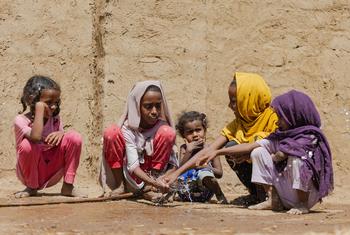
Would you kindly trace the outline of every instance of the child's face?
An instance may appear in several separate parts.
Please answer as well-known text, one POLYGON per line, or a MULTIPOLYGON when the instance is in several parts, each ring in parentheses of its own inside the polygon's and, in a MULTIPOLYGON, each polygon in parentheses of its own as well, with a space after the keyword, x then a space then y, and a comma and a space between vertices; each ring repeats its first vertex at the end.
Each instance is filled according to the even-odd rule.
POLYGON ((283 131, 288 130, 289 128, 289 127, 286 121, 281 117, 279 117, 277 123, 278 128, 283 131))
POLYGON ((185 124, 184 129, 184 137, 189 143, 193 141, 204 140, 205 138, 205 134, 206 132, 201 121, 199 120, 193 120, 195 121, 188 122, 185 124))
POLYGON ((154 126, 158 120, 161 114, 162 98, 162 96, 160 92, 156 91, 152 91, 150 90, 145 93, 141 100, 140 107, 141 119, 140 123, 140 127, 145 128, 150 128, 154 126))
POLYGON ((47 106, 46 110, 45 111, 44 117, 47 118, 51 117, 56 109, 58 108, 58 105, 60 101, 60 91, 53 89, 45 89, 41 91, 40 101, 45 103, 47 106))
POLYGON ((228 107, 235 113, 236 117, 238 113, 237 104, 237 89, 235 85, 230 85, 228 90, 229 102, 228 107))

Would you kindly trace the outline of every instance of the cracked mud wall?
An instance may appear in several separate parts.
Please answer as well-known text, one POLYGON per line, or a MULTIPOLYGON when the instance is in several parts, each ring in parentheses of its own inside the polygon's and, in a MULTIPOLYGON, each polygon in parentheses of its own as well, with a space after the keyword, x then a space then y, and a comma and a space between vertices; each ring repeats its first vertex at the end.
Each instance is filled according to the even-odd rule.
MULTIPOLYGON (((74 128, 83 134, 85 142, 80 173, 96 173, 100 152, 101 134, 104 127, 117 120, 123 111, 126 97, 133 83, 139 80, 155 79, 162 80, 174 117, 183 110, 197 110, 207 113, 209 120, 208 140, 213 140, 223 126, 234 117, 228 108, 227 86, 234 71, 245 71, 260 73, 270 86, 274 96, 293 88, 307 92, 314 100, 322 116, 324 130, 331 144, 338 175, 348 175, 350 163, 348 158, 350 135, 350 102, 348 73, 350 66, 350 2, 342 0, 304 1, 254 1, 248 0, 226 1, 169 1, 163 0, 140 1, 110 0, 49 2, 31 1, 16 2, 5 0, 0 2, 0 25, 1 103, 1 142, 0 159, 6 169, 14 167, 13 135, 10 128, 13 118, 21 108, 18 100, 25 81, 35 73, 47 74, 59 81, 63 90, 62 116, 68 128, 74 128)), ((223 180, 230 186, 233 175, 226 167, 227 173, 223 180)))

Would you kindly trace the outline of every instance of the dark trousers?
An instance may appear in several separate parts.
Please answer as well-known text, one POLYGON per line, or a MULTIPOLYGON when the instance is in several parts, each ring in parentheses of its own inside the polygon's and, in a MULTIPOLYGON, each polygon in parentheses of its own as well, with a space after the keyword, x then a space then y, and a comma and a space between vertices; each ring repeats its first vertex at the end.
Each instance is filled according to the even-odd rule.
MULTIPOLYGON (((239 179, 248 190, 251 195, 258 196, 257 193, 257 188, 255 184, 251 182, 252 172, 252 164, 247 162, 246 161, 239 164, 237 164, 230 160, 228 156, 226 156, 226 160, 230 166, 233 171, 235 172, 239 179)), ((230 147, 238 144, 234 141, 229 141, 225 146, 226 147, 230 147)))

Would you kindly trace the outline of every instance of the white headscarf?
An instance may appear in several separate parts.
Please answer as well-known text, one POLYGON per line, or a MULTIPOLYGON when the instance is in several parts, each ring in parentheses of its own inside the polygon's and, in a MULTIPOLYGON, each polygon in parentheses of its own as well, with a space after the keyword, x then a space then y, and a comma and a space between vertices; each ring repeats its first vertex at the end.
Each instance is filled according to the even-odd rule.
POLYGON ((139 126, 141 118, 140 109, 140 105, 141 99, 145 93, 145 92, 149 86, 153 85, 159 88, 161 92, 162 97, 162 101, 161 118, 165 121, 172 127, 174 126, 169 110, 162 86, 160 81, 152 80, 137 82, 131 90, 128 96, 126 106, 124 112, 119 121, 118 124, 121 127, 127 119, 127 124, 129 128, 137 130, 139 126))

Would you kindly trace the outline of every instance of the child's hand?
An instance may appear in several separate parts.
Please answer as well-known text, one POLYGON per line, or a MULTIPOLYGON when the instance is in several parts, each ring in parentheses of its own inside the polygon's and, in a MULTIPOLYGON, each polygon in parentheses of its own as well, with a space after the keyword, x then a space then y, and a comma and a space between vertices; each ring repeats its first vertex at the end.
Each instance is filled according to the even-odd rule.
POLYGON ((196 165, 197 167, 200 166, 206 166, 210 161, 214 159, 217 155, 216 151, 209 151, 211 152, 207 152, 196 161, 196 165))
POLYGON ((171 173, 163 177, 164 182, 167 186, 169 189, 171 184, 172 185, 175 181, 176 182, 178 177, 177 176, 174 172, 172 173, 171 173))
POLYGON ((195 150, 203 148, 204 145, 204 141, 205 140, 201 139, 197 141, 193 141, 189 143, 186 139, 184 139, 186 146, 186 151, 190 153, 191 153, 195 150))
POLYGON ((46 103, 41 101, 38 101, 35 105, 35 112, 39 112, 43 110, 44 112, 44 117, 52 116, 52 112, 46 103))
POLYGON ((62 131, 56 131, 58 132, 53 132, 48 135, 45 140, 45 141, 48 145, 55 146, 59 145, 64 135, 64 132, 62 131))
POLYGON ((161 176, 157 178, 156 181, 156 185, 157 183, 156 187, 163 193, 167 192, 169 191, 169 187, 166 183, 164 179, 164 176, 161 176))
POLYGON ((279 162, 284 160, 288 157, 283 153, 284 152, 278 151, 274 154, 271 154, 272 160, 275 162, 279 162))

